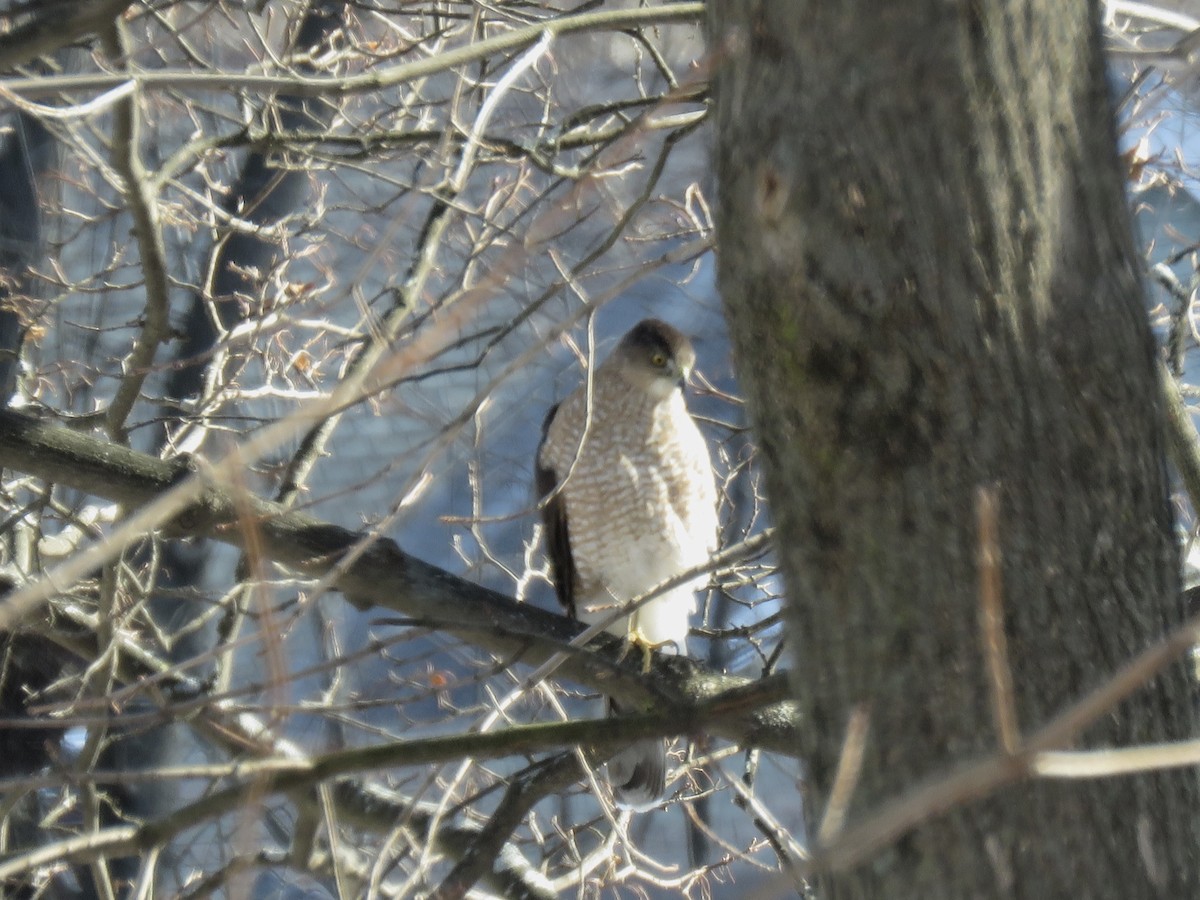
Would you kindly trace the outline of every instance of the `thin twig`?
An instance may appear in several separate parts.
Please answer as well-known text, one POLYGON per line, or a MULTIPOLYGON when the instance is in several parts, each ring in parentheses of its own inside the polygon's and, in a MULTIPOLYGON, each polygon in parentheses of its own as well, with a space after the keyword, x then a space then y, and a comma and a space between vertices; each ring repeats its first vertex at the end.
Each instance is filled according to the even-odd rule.
MULTIPOLYGON (((579 764, 573 752, 565 752, 536 767, 533 772, 517 776, 509 783, 499 804, 477 836, 463 852, 459 861, 429 896, 430 900, 457 900, 465 895, 491 867, 500 854, 501 849, 535 804, 546 796, 561 791, 579 779, 579 764)), ((546 896, 556 896, 546 885, 546 896)))
MULTIPOLYGON (((113 165, 123 181, 122 188, 132 219, 144 280, 146 300, 141 332, 124 364, 124 374, 106 413, 106 430, 112 439, 123 443, 126 439, 126 422, 154 362, 158 346, 169 338, 169 281, 167 273, 166 254, 156 196, 140 155, 140 95, 136 91, 123 96, 115 106, 113 118, 113 165)), ((104 34, 104 45, 109 56, 114 60, 126 61, 128 57, 122 24, 118 18, 104 34)))
MULTIPOLYGON (((204 91, 258 96, 284 94, 302 97, 336 97, 379 92, 389 87, 428 77, 507 52, 523 49, 536 42, 547 32, 556 37, 585 32, 615 30, 659 24, 698 22, 704 15, 704 4, 700 2, 681 2, 642 8, 605 10, 546 19, 535 24, 509 31, 422 59, 359 75, 312 77, 293 75, 242 75, 165 70, 138 72, 135 77, 142 90, 204 91)), ((105 91, 125 81, 128 76, 96 73, 83 75, 42 76, 0 80, 0 87, 24 97, 45 97, 84 91, 105 91)))
POLYGON ((847 726, 842 748, 826 808, 817 836, 817 846, 828 846, 841 833, 854 791, 858 783, 865 752, 870 719, 869 704, 859 704, 852 710, 847 726))
POLYGON ((96 831, 88 842, 72 838, 0 860, 0 881, 29 872, 49 862, 84 862, 143 852, 203 823, 245 806, 248 794, 260 800, 272 794, 291 792, 349 774, 470 757, 482 759, 555 749, 576 744, 593 745, 602 749, 618 748, 633 740, 713 724, 729 705, 725 697, 718 695, 709 702, 671 717, 659 714, 594 719, 510 727, 502 731, 429 738, 341 750, 310 758, 298 758, 211 793, 164 816, 131 829, 124 826, 96 831))
POLYGON ((1020 734, 1015 701, 1013 678, 1009 661, 1003 612, 1001 558, 998 517, 998 491, 995 485, 978 487, 976 498, 976 507, 979 549, 979 618, 982 643, 993 707, 993 714, 1001 748, 1010 755, 1019 751, 1020 734))

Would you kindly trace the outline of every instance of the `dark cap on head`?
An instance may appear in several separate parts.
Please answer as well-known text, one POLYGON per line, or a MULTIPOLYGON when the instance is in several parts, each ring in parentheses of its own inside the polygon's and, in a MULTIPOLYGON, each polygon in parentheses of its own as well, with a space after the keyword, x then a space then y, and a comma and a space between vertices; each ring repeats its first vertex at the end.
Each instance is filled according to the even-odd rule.
POLYGON ((618 350, 640 352, 648 356, 656 352, 661 352, 674 361, 677 369, 686 374, 694 367, 696 359, 695 351, 689 338, 672 326, 658 319, 647 319, 638 323, 622 340, 618 350))

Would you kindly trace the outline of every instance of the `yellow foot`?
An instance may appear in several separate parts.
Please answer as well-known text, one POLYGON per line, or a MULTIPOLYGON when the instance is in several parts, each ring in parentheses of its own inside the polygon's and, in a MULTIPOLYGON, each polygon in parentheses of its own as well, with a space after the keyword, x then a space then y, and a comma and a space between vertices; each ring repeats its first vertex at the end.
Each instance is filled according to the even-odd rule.
POLYGON ((618 664, 623 662, 631 650, 636 647, 641 653, 643 659, 642 674, 648 674, 652 666, 654 651, 668 646, 675 647, 674 641, 650 642, 637 628, 631 628, 625 639, 617 660, 618 664))

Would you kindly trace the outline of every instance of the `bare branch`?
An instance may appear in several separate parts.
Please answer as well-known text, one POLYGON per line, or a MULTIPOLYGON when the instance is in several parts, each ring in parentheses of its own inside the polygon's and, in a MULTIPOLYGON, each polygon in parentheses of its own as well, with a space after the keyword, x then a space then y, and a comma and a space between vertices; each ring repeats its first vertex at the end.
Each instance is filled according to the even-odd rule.
POLYGON ((1003 611, 999 530, 998 492, 994 484, 978 489, 976 509, 979 538, 979 589, 981 641, 993 703, 993 713, 1001 748, 1008 753, 1015 753, 1020 745, 1020 732, 1016 709, 1012 673, 1009 663, 1003 611))
POLYGON ((71 2, 28 4, 30 15, 27 19, 0 36, 0 69, 7 70, 20 66, 68 46, 88 34, 102 29, 133 4, 130 0, 75 0, 71 2))
POLYGON ((344 77, 316 77, 264 75, 235 75, 231 73, 198 73, 183 71, 147 71, 132 76, 96 74, 3 79, 0 87, 25 97, 41 97, 83 91, 108 90, 132 78, 143 90, 236 91, 259 96, 280 92, 300 97, 341 97, 378 91, 403 83, 415 81, 505 52, 523 49, 536 42, 548 31, 555 38, 572 34, 630 28, 649 25, 699 21, 704 13, 704 3, 680 2, 660 6, 599 11, 546 19, 533 25, 502 32, 492 37, 440 53, 430 58, 395 66, 385 70, 344 77))
MULTIPOLYGON (((248 514, 257 530, 254 538, 268 558, 310 575, 332 576, 334 586, 356 605, 389 607, 507 657, 535 667, 565 650, 561 673, 639 708, 653 707, 660 697, 683 705, 702 702, 735 688, 751 688, 748 679, 718 674, 689 659, 656 653, 652 683, 640 678, 636 661, 621 666, 622 642, 608 635, 595 639, 604 654, 570 650, 570 641, 582 629, 571 620, 520 604, 407 555, 390 540, 355 533, 253 497, 209 484, 198 474, 179 480, 180 466, 43 423, 21 413, 0 410, 0 464, 143 509, 128 521, 143 532, 165 522, 174 533, 202 535, 243 547, 248 537, 241 526, 248 514)), ((712 729, 715 734, 789 753, 796 750, 790 704, 776 703, 764 710, 749 710, 712 729)), ((0 627, 4 627, 24 605, 18 592, 0 610, 0 627)), ((75 558, 94 564, 86 551, 75 558)), ((62 591, 69 586, 47 584, 47 589, 62 591)))
MULTIPOLYGON (((142 330, 124 364, 125 373, 106 414, 106 427, 110 437, 120 443, 126 440, 126 423, 154 361, 158 346, 169 338, 169 290, 165 250, 156 196, 151 179, 141 160, 140 96, 136 91, 117 103, 114 113, 113 138, 113 163, 123 182, 122 189, 129 206, 145 281, 146 303, 144 308, 142 330)), ((128 51, 121 22, 117 19, 104 33, 104 42, 108 55, 115 61, 127 59, 128 51)))

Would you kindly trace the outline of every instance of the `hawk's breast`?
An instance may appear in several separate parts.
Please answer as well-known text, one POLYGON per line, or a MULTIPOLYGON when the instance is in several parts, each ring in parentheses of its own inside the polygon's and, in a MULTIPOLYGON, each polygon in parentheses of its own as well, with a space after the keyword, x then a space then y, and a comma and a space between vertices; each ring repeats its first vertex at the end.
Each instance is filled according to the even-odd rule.
MULTIPOLYGON (((542 462, 554 471, 563 488, 572 555, 578 578, 578 601, 582 607, 598 607, 589 618, 594 620, 619 603, 640 595, 679 573, 706 563, 715 547, 717 534, 716 495, 707 447, 678 392, 659 403, 619 385, 602 385, 597 381, 589 410, 582 390, 565 400, 554 417, 542 453, 542 462)), ((648 604, 683 620, 683 634, 695 591, 708 580, 703 577, 648 604)))

